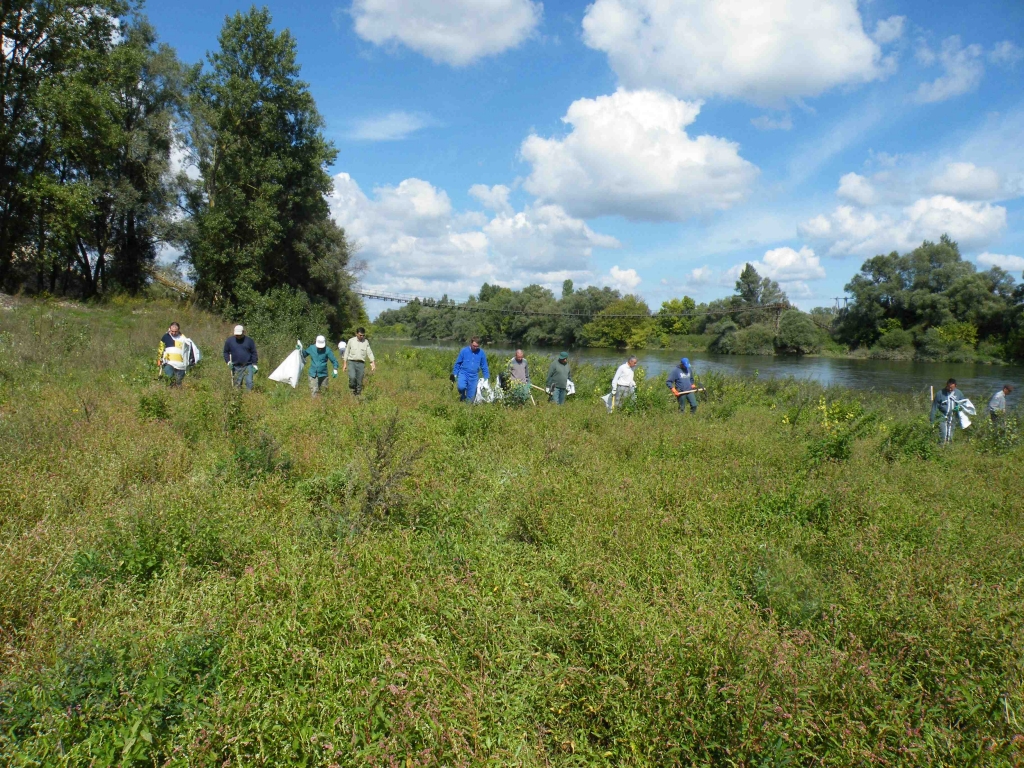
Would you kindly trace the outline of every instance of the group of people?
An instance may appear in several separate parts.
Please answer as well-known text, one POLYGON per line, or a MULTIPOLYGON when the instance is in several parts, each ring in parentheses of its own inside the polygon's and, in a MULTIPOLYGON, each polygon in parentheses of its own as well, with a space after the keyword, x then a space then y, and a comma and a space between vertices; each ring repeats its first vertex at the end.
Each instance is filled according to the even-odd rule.
MULTIPOLYGON (((172 322, 160 342, 157 355, 159 373, 169 379, 172 387, 180 387, 189 368, 196 364, 202 358, 198 346, 182 333, 179 322, 172 322)), ((254 340, 246 335, 244 326, 236 325, 231 336, 226 339, 223 346, 223 358, 229 369, 233 386, 252 390, 254 375, 258 370, 258 351, 254 340)), ((348 373, 350 391, 359 396, 364 388, 365 366, 369 362, 371 372, 376 371, 374 355, 364 328, 360 327, 348 342, 339 341, 338 346, 342 371, 348 373)), ((337 378, 339 361, 327 344, 325 336, 316 336, 315 343, 306 348, 296 344, 304 366, 308 360, 308 377, 311 394, 315 398, 328 386, 328 361, 332 364, 332 378, 337 378)))
MULTIPOLYGON (((574 391, 568 353, 563 350, 549 366, 544 388, 533 385, 528 364, 522 349, 516 349, 514 355, 507 363, 503 376, 498 376, 501 385, 518 385, 532 387, 547 393, 550 402, 560 406, 565 404, 567 395, 574 391)), ((476 402, 479 385, 490 378, 487 356, 481 346, 479 337, 472 337, 468 346, 460 350, 454 362, 450 379, 456 385, 460 401, 476 402)), ((698 406, 696 394, 700 389, 696 386, 694 374, 690 361, 685 356, 667 377, 666 384, 673 396, 677 399, 679 410, 684 413, 688 405, 691 413, 695 413, 698 406)), ((635 398, 636 386, 634 370, 638 362, 637 357, 632 355, 616 370, 611 382, 611 391, 604 399, 609 412, 635 398)))
MULTIPOLYGON (((951 442, 957 426, 964 428, 970 424, 968 417, 977 413, 972 403, 958 388, 957 382, 954 378, 950 378, 943 389, 938 392, 933 399, 930 417, 931 424, 939 420, 940 432, 940 443, 945 444, 951 442)), ((1014 391, 1012 384, 1005 384, 992 395, 985 409, 993 423, 997 423, 1006 414, 1006 397, 1014 391)))

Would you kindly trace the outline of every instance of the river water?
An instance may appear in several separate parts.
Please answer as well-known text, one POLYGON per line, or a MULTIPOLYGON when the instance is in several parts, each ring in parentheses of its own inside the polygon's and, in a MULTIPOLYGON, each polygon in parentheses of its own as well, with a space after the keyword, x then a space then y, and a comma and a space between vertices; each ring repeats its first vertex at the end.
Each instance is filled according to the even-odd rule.
MULTIPOLYGON (((639 362, 650 376, 664 376, 684 356, 688 357, 698 375, 703 371, 714 371, 732 375, 768 377, 790 377, 815 380, 825 385, 916 394, 927 392, 930 386, 940 389, 950 377, 957 379, 959 389, 978 406, 986 404, 991 396, 1006 383, 1014 384, 1016 390, 1008 399, 1008 405, 1015 405, 1021 396, 1024 383, 1024 365, 999 366, 978 364, 869 360, 820 357, 742 356, 701 353, 681 353, 669 350, 638 350, 639 362)), ((602 365, 617 365, 625 361, 627 355, 613 350, 585 348, 570 351, 572 361, 602 365)), ((493 368, 495 360, 503 360, 512 355, 513 350, 506 347, 484 347, 493 368)), ((412 346, 450 350, 454 356, 460 347, 454 344, 406 342, 412 346)), ((546 348, 525 349, 527 354, 554 356, 558 350, 546 348)))

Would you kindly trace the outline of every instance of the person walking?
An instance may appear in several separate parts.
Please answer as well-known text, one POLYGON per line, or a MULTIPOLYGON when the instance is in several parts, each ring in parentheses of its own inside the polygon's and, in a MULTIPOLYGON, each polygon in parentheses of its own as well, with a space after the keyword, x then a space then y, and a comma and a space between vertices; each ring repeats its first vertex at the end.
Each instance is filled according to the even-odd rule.
POLYGON ((986 408, 993 423, 998 423, 999 419, 1006 414, 1006 397, 1014 391, 1014 387, 1010 384, 1006 384, 992 396, 986 408))
POLYGON ((952 441, 953 433, 958 422, 958 413, 961 409, 961 405, 966 400, 957 389, 957 381, 951 377, 944 388, 937 393, 933 401, 929 420, 933 423, 937 420, 937 416, 941 414, 940 431, 940 444, 947 444, 952 441))
POLYGON ((253 375, 257 371, 258 355, 255 343, 252 338, 246 336, 242 325, 235 325, 233 335, 226 338, 223 349, 223 357, 231 372, 233 387, 240 387, 244 384, 247 390, 251 391, 253 387, 253 375))
POLYGON ((303 351, 300 344, 296 346, 301 352, 303 360, 310 358, 309 371, 309 384, 312 397, 316 397, 327 388, 328 380, 328 360, 333 363, 333 377, 336 378, 338 374, 338 362, 333 353, 327 346, 325 337, 321 335, 316 337, 315 343, 303 351))
POLYGON ((481 347, 479 337, 475 336, 471 338, 469 346, 463 348, 459 353, 454 363, 451 378, 455 383, 460 396, 460 401, 469 401, 472 405, 476 396, 480 371, 482 370, 485 379, 489 379, 489 369, 486 354, 481 347))
POLYGON ((516 349, 513 358, 508 361, 507 368, 507 373, 511 382, 530 385, 530 377, 528 361, 526 360, 522 349, 516 349))
POLYGON ((363 389, 366 361, 370 363, 371 372, 375 372, 375 359, 365 334, 365 328, 358 327, 355 336, 350 339, 344 349, 342 370, 348 372, 349 386, 355 396, 360 395, 363 389))
POLYGON ((636 387, 635 382, 634 369, 638 362, 636 356, 630 356, 626 363, 619 366, 612 380, 612 396, 608 403, 608 411, 612 412, 615 404, 621 404, 635 396, 636 387))
POLYGON ((678 366, 672 369, 667 379, 667 386, 676 398, 680 412, 685 413, 687 402, 689 405, 691 414, 695 413, 698 406, 695 392, 696 388, 692 368, 687 358, 682 358, 678 366))
POLYGON ((191 341, 181 333, 179 322, 171 322, 167 332, 162 336, 158 349, 158 367, 161 373, 169 378, 171 387, 177 387, 181 385, 189 367, 199 360, 191 341))
POLYGON ((547 376, 546 385, 549 395, 549 400, 559 406, 564 405, 565 403, 568 386, 571 376, 568 361, 569 354, 563 350, 559 355, 557 360, 551 362, 547 376))

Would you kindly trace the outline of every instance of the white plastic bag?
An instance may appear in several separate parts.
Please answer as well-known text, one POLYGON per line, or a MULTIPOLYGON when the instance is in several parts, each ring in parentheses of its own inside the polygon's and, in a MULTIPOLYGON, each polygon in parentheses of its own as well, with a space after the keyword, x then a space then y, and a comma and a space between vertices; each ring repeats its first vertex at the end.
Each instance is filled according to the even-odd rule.
POLYGON ((293 389, 296 387, 300 377, 303 363, 300 351, 296 349, 291 352, 277 369, 269 376, 270 380, 290 384, 293 389))
POLYGON ((196 364, 202 360, 202 355, 198 345, 197 346, 193 340, 189 340, 192 350, 192 364, 196 364))
POLYGON ((493 401, 494 395, 489 382, 487 379, 480 379, 478 382, 476 395, 474 399, 474 404, 488 403, 493 401))
POLYGON ((971 416, 976 415, 977 411, 975 405, 967 398, 960 400, 958 404, 961 411, 971 416))
POLYGON ((574 395, 576 390, 574 382, 572 380, 568 380, 567 382, 566 395, 574 395))
POLYGON ((962 429, 967 429, 972 423, 965 411, 962 410, 958 412, 960 423, 962 429))
POLYGON ((609 409, 611 406, 611 401, 614 394, 610 392, 600 398, 609 409))

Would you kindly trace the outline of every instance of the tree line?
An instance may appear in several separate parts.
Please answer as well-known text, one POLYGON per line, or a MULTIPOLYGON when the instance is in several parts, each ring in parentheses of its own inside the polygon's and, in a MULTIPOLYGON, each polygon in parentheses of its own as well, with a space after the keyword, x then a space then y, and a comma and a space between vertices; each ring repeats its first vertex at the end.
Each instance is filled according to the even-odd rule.
POLYGON ((881 255, 868 259, 844 289, 852 296, 844 307, 817 307, 806 313, 794 307, 776 281, 761 276, 752 265, 746 263, 730 296, 702 304, 687 296, 666 300, 655 312, 637 295, 624 295, 610 287, 575 289, 571 280, 565 281, 560 296, 537 284, 518 290, 486 284, 465 303, 417 301, 380 314, 373 326, 378 334, 428 340, 462 340, 475 335, 487 341, 531 345, 637 348, 661 346, 737 354, 850 354, 861 357, 959 361, 1024 359, 1024 285, 1017 285, 1012 275, 997 267, 982 271, 963 258, 956 243, 944 235, 937 244, 926 241, 910 253, 881 255))
POLYGON ((331 220, 325 195, 332 189, 327 169, 337 156, 308 87, 299 77, 295 41, 287 31, 275 32, 268 10, 255 8, 226 18, 216 49, 201 63, 186 65, 158 37, 137 6, 118 0, 12 0, 3 4, 0 80, 0 289, 91 298, 118 293, 139 294, 161 269, 156 260, 162 247, 179 252, 200 301, 228 315, 276 325, 301 314, 340 330, 362 316, 362 304, 352 292, 351 251, 344 232, 331 220))

